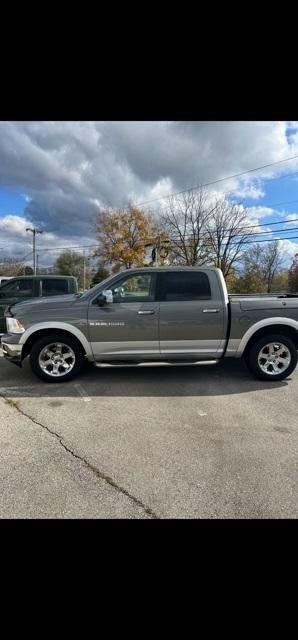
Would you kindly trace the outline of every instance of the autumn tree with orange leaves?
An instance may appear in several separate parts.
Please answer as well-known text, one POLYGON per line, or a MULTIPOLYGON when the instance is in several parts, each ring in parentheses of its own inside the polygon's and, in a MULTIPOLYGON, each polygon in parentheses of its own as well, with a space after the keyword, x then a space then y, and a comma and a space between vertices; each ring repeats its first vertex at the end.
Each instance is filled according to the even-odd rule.
POLYGON ((101 263, 108 265, 112 265, 112 272, 118 272, 122 268, 129 269, 135 266, 139 267, 143 266, 146 253, 146 244, 154 243, 154 239, 158 231, 152 216, 145 213, 136 207, 131 205, 126 209, 120 209, 116 211, 104 210, 98 214, 96 224, 96 232, 99 245, 94 254, 99 257, 101 263))

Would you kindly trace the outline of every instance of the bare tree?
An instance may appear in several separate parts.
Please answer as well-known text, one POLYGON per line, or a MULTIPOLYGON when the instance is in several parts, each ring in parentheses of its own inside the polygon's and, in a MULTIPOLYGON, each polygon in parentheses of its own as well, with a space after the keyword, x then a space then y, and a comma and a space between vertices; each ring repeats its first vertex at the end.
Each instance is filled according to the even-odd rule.
POLYGON ((263 281, 268 293, 272 292, 272 287, 274 280, 274 278, 281 269, 284 261, 284 253, 279 241, 276 240, 269 243, 261 244, 256 243, 252 244, 246 252, 243 258, 244 272, 244 276, 255 276, 263 281))
POLYGON ((241 259, 243 252, 243 248, 252 233, 252 229, 248 226, 246 210, 241 205, 232 203, 224 198, 220 198, 215 203, 212 214, 207 221, 207 237, 212 255, 212 261, 215 266, 221 269, 226 278, 229 274, 233 265, 241 259))
POLYGON ((173 196, 169 198, 169 204, 162 215, 159 221, 166 235, 170 239, 169 262, 191 266, 202 265, 210 261, 210 249, 204 240, 206 240, 206 234, 207 224, 213 213, 214 207, 208 199, 207 192, 200 188, 199 190, 187 192, 183 194, 173 196))
POLYGON ((0 275, 9 277, 13 277, 17 276, 24 275, 25 266, 24 263, 16 258, 4 258, 0 263, 0 275))

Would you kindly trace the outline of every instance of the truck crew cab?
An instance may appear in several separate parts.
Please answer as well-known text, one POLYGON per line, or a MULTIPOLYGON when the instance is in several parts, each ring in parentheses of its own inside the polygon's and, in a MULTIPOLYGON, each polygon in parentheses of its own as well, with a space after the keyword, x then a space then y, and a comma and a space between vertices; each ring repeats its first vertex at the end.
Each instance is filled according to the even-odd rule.
POLYGON ((298 297, 289 295, 245 296, 228 296, 222 272, 214 267, 162 267, 133 269, 112 276, 81 295, 69 295, 28 301, 9 306, 6 311, 7 334, 2 337, 3 355, 12 362, 21 365, 23 359, 29 356, 32 368, 36 375, 48 382, 61 382, 69 380, 78 374, 86 359, 99 367, 190 364, 195 365, 215 364, 225 357, 244 358, 251 372, 262 380, 278 381, 289 376, 297 365, 298 331, 298 297))

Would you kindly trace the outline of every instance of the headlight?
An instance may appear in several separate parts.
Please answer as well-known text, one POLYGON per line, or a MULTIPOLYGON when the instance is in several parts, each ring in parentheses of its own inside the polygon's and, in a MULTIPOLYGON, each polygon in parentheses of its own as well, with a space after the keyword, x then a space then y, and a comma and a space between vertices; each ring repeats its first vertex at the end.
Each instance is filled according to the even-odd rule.
POLYGON ((25 329, 21 323, 20 321, 15 318, 11 317, 7 317, 6 320, 6 325, 8 333, 12 333, 17 334, 22 333, 26 330, 25 329))

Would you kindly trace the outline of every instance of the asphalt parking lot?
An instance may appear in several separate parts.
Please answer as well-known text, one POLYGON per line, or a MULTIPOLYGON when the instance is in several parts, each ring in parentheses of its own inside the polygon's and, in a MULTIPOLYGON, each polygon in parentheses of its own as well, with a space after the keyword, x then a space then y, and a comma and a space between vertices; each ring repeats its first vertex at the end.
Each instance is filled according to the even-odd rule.
POLYGON ((0 518, 126 518, 133 519, 220 518, 239 519, 298 518, 297 488, 298 418, 298 369, 288 380, 277 383, 260 382, 251 377, 243 363, 232 359, 214 367, 192 367, 103 370, 90 366, 74 381, 63 384, 45 384, 34 377, 27 361, 22 370, 7 362, 0 355, 0 518))

